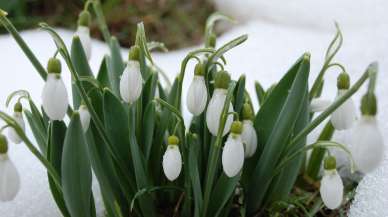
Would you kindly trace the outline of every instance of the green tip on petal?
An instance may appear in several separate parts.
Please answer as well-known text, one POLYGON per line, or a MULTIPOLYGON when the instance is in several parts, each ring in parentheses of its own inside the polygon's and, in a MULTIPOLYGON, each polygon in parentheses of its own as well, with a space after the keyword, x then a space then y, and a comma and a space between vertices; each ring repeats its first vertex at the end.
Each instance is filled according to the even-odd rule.
POLYGON ((252 120, 254 115, 253 116, 253 111, 251 105, 248 103, 244 103, 242 110, 242 115, 244 120, 252 120))
POLYGON ((234 134, 241 134, 242 132, 242 122, 238 121, 234 121, 231 126, 231 128, 230 132, 234 134))
POLYGON ((171 145, 178 145, 179 142, 179 138, 177 136, 173 135, 171 136, 169 136, 168 139, 168 144, 171 145))
POLYGON ((340 73, 337 79, 337 88, 340 89, 349 89, 350 85, 350 79, 349 75, 345 72, 341 72, 343 73, 340 73))
POLYGON ((89 27, 89 26, 91 22, 91 16, 89 12, 85 10, 83 11, 79 14, 78 23, 78 25, 81 26, 89 27))
POLYGON ((194 73, 196 74, 194 75, 200 76, 204 76, 205 72, 204 74, 205 69, 204 71, 204 65, 201 63, 197 63, 195 67, 194 73))
POLYGON ((377 99, 374 93, 367 92, 362 98, 361 103, 361 111, 362 115, 366 115, 375 116, 377 113, 377 99))
POLYGON ((336 169, 336 158, 332 156, 329 156, 325 158, 324 163, 324 169, 327 170, 332 170, 336 169))
POLYGON ((61 63, 59 59, 55 58, 50 58, 48 62, 47 69, 48 73, 53 73, 60 74, 61 72, 61 63))
POLYGON ((224 71, 219 71, 221 72, 217 72, 215 76, 215 88, 218 88, 227 89, 229 85, 231 78, 228 72, 224 71))
POLYGON ((0 154, 6 154, 8 150, 8 142, 6 137, 2 134, 0 134, 0 154))
POLYGON ((9 14, 7 12, 1 9, 0 10, 0 16, 3 17, 7 16, 9 14))
POLYGON ((129 51, 128 58, 130 60, 134 60, 139 61, 140 57, 140 47, 137 45, 135 45, 131 47, 129 51))
POLYGON ((22 104, 19 102, 17 102, 14 106, 14 112, 22 112, 22 104))

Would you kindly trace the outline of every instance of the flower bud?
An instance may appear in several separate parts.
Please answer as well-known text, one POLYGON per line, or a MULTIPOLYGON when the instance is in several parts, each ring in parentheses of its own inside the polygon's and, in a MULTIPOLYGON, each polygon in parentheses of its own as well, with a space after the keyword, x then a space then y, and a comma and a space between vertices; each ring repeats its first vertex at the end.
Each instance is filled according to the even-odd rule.
POLYGON ((163 156, 163 160, 162 164, 164 173, 168 180, 173 181, 178 177, 181 171, 182 167, 182 160, 178 145, 179 141, 178 137, 174 136, 170 136, 168 139, 168 146, 166 151, 163 156))
POLYGON ((248 119, 243 121, 243 124, 241 136, 242 141, 245 146, 245 157, 248 158, 253 156, 256 151, 257 147, 257 135, 256 131, 253 126, 253 122, 250 120, 248 119))
POLYGON ((132 104, 134 102, 140 97, 142 90, 143 81, 142 76, 140 70, 140 65, 138 61, 133 60, 129 60, 125 69, 121 77, 120 84, 120 94, 123 100, 128 103, 132 104))
MULTIPOLYGON (((17 102, 14 107, 14 110, 13 117, 16 122, 23 131, 25 131, 25 125, 22 113, 22 106, 20 102, 17 102)), ((10 127, 8 130, 8 136, 11 141, 16 144, 18 144, 22 142, 22 140, 16 131, 13 127, 10 127)))
MULTIPOLYGON (((0 151, 0 201, 7 202, 5 201, 10 201, 14 199, 19 191, 20 187, 20 177, 18 172, 15 166, 8 156, 7 153, 1 153, 0 151)), ((1 135, 0 137, 0 144, 1 142, 1 135)))
POLYGON ((337 208, 342 204, 344 187, 343 184, 341 177, 340 177, 337 172, 336 169, 326 170, 324 171, 324 175, 321 181, 320 192, 321 197, 323 202, 327 208, 332 209, 332 210, 337 208))
POLYGON ((86 132, 88 130, 90 123, 90 119, 91 117, 88 109, 85 105, 81 105, 79 109, 79 112, 81 124, 84 132, 86 132))
POLYGON ((66 88, 60 74, 61 70, 59 59, 51 58, 48 64, 48 72, 47 79, 42 92, 42 105, 44 110, 48 117, 52 120, 62 120, 64 117, 68 108, 69 103, 66 88))
POLYGON ((310 107, 310 112, 320 112, 325 110, 326 108, 330 106, 331 102, 330 100, 319 98, 315 98, 311 100, 310 107))
POLYGON ((377 123, 375 116, 369 116, 363 115, 357 123, 352 132, 350 151, 355 162, 357 169, 364 173, 368 173, 372 171, 378 167, 382 162, 384 157, 385 147, 380 129, 378 128, 377 123))
MULTIPOLYGON (((225 104, 227 89, 218 88, 214 90, 213 95, 209 102, 206 113, 206 120, 207 126, 210 132, 213 136, 217 136, 218 130, 219 130, 221 115, 225 104)), ((233 115, 230 113, 227 117, 222 135, 222 136, 226 135, 229 131, 232 123, 233 121, 233 115)), ((228 113, 234 112, 233 111, 233 107, 231 103, 230 102, 228 113)))
MULTIPOLYGON (((331 114, 331 121, 335 129, 339 130, 343 130, 348 129, 352 127, 356 119, 356 109, 353 101, 352 98, 349 98, 331 114)), ((338 98, 345 94, 347 90, 343 89, 339 89, 338 92, 337 98, 338 98)))
MULTIPOLYGON (((244 160, 244 147, 241 139, 240 134, 236 134, 232 132, 229 136, 223 148, 222 155, 222 164, 224 173, 229 177, 233 177, 237 175, 241 170, 243 166, 244 160)), ((241 129, 241 122, 237 123, 238 122, 234 122, 233 127, 234 130, 237 130, 234 132, 239 132, 238 128, 240 127, 241 129)))
POLYGON ((197 116, 201 114, 205 109, 207 101, 207 95, 208 95, 205 81, 204 76, 200 75, 197 75, 197 71, 196 69, 196 74, 193 79, 192 83, 190 85, 188 90, 186 102, 188 110, 194 115, 197 116))

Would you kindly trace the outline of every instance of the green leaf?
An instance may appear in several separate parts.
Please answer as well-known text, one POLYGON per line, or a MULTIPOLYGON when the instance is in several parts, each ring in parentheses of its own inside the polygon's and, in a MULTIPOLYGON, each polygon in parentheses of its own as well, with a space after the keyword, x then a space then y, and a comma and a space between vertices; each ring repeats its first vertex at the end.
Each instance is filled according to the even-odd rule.
POLYGON ((261 106, 264 102, 265 91, 264 89, 258 81, 255 81, 255 89, 258 101, 261 106))
POLYGON ((309 69, 309 55, 305 54, 291 69, 283 78, 271 93, 266 101, 261 108, 255 120, 255 127, 258 132, 259 138, 259 142, 265 144, 262 152, 253 172, 247 174, 254 174, 248 179, 247 196, 247 211, 249 215, 260 209, 264 201, 264 197, 273 178, 272 173, 276 165, 274 162, 278 162, 281 155, 285 149, 288 141, 293 131, 293 127, 298 117, 294 114, 298 114, 302 108, 302 104, 307 88, 309 69))
POLYGON ((238 81, 237 82, 235 91, 234 96, 234 111, 240 114, 245 101, 245 96, 244 98, 245 92, 245 83, 246 79, 245 75, 241 75, 238 81))
POLYGON ((97 80, 103 88, 104 87, 111 88, 111 84, 109 79, 108 72, 107 59, 110 57, 106 55, 105 57, 104 55, 103 61, 102 61, 100 66, 99 69, 97 76, 97 80))
POLYGON ((231 178, 227 177, 223 172, 222 174, 215 185, 210 202, 208 216, 218 217, 227 203, 231 198, 233 195, 235 191, 235 189, 240 179, 240 175, 236 175, 236 176, 231 178))
POLYGON ((48 137, 47 133, 48 129, 46 128, 45 123, 41 114, 31 99, 29 101, 31 112, 27 110, 24 110, 26 117, 31 129, 35 139, 38 145, 41 152, 45 155, 47 152, 47 143, 48 137))
MULTIPOLYGON (((49 137, 47 158, 57 172, 60 177, 61 177, 62 154, 64 141, 67 128, 63 121, 52 121, 50 128, 50 137, 49 137)), ((54 181, 50 175, 48 175, 49 186, 54 199, 63 216, 70 217, 70 213, 66 207, 62 192, 54 182, 54 181)))
POLYGON ((241 35, 243 36, 240 36, 227 43, 221 47, 209 57, 209 61, 207 63, 208 66, 211 64, 212 64, 218 60, 218 58, 222 57, 226 52, 235 47, 241 44, 247 40, 249 36, 245 35, 241 35))
POLYGON ((115 37, 111 37, 110 44, 110 52, 111 52, 107 62, 108 69, 108 75, 111 86, 113 93, 117 96, 119 96, 119 89, 120 77, 125 67, 121 54, 120 46, 116 38, 115 37))
POLYGON ((62 159, 62 181, 63 193, 66 205, 72 217, 91 217, 91 212, 90 208, 91 206, 90 201, 92 190, 91 191, 92 180, 92 176, 86 142, 84 137, 79 115, 78 113, 73 113, 65 138, 64 143, 62 159))
POLYGON ((198 157, 200 146, 199 141, 197 136, 192 134, 188 134, 187 139, 187 143, 189 146, 189 157, 188 161, 189 167, 189 171, 184 171, 189 173, 192 184, 192 189, 194 196, 194 206, 195 204, 194 215, 195 217, 199 217, 200 216, 203 204, 203 200, 201 182, 200 176, 198 168, 198 157))
POLYGON ((144 142, 143 140, 144 149, 145 159, 147 163, 148 164, 151 153, 153 142, 155 128, 156 116, 156 111, 155 104, 152 100, 147 106, 145 110, 143 123, 143 134, 144 142))
POLYGON ((219 21, 223 20, 231 22, 235 22, 232 18, 218 12, 215 12, 209 16, 206 22, 205 33, 205 47, 209 47, 210 43, 211 34, 213 33, 215 24, 218 20, 219 21))

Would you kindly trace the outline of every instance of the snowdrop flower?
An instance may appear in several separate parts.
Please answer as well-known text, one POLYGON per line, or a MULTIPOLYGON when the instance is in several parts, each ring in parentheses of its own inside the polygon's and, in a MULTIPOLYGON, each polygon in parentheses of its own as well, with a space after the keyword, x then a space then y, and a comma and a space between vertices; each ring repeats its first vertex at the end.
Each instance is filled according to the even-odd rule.
POLYGON ((207 88, 205 82, 203 65, 200 63, 198 63, 195 68, 195 74, 192 82, 188 90, 187 97, 187 101, 186 101, 188 109, 193 115, 197 116, 201 114, 204 110, 206 106, 207 100, 207 88))
POLYGON ((326 108, 330 106, 331 102, 330 100, 319 98, 315 98, 311 100, 310 107, 310 112, 320 112, 325 110, 326 108))
MULTIPOLYGON (((206 120, 207 126, 210 132, 213 136, 217 136, 218 131, 220 123, 221 114, 224 107, 225 102, 226 98, 227 90, 230 80, 230 76, 227 72, 223 71, 217 73, 215 79, 215 89, 213 93, 212 98, 210 99, 206 113, 206 120)), ((222 136, 226 135, 229 131, 233 120, 233 115, 231 114, 227 116, 222 136)), ((228 111, 229 113, 233 112, 233 107, 230 102, 228 111)))
POLYGON ((342 204, 343 196, 343 190, 344 188, 343 183, 341 178, 337 172, 336 167, 336 161, 334 157, 330 156, 325 159, 324 164, 324 175, 321 181, 320 192, 320 193, 322 200, 327 208, 332 209, 332 210, 337 208, 342 204))
POLYGON ((382 161, 384 156, 384 152, 385 147, 383 142, 383 138, 381 132, 378 127, 376 118, 377 110, 377 104, 375 95, 373 93, 369 93, 364 95, 362 99, 361 108, 362 115, 360 119, 353 130, 352 135, 351 141, 352 144, 350 148, 353 158, 357 167, 361 172, 366 173, 373 171, 382 161))
POLYGON ((121 77, 120 84, 120 94, 123 100, 128 103, 132 104, 134 102, 140 97, 142 90, 143 81, 140 69, 140 65, 138 59, 139 51, 139 47, 135 46, 131 48, 129 55, 129 60, 125 69, 121 77))
POLYGON ((232 124, 231 129, 231 133, 228 138, 224 146, 222 154, 222 164, 224 173, 229 177, 233 177, 237 175, 241 170, 243 166, 244 160, 244 147, 240 136, 243 128, 242 123, 238 121, 234 121, 232 124))
POLYGON ((91 56, 91 52, 92 48, 91 43, 90 31, 89 27, 91 20, 91 16, 89 12, 87 11, 82 11, 79 15, 77 31, 76 31, 75 35, 79 37, 86 56, 88 60, 89 60, 91 56))
POLYGON ((179 141, 178 137, 174 136, 170 136, 168 139, 168 146, 166 151, 163 156, 163 163, 162 161, 163 169, 164 173, 168 180, 173 181, 178 177, 181 171, 182 167, 182 160, 178 145, 179 141))
MULTIPOLYGON (((14 107, 14 111, 13 116, 14 120, 19 124, 20 128, 24 131, 25 129, 25 125, 22 113, 22 106, 20 102, 17 102, 14 107)), ((16 144, 18 144, 22 142, 22 140, 19 136, 18 134, 13 127, 10 127, 8 130, 8 136, 11 141, 16 144)))
POLYGON ((243 107, 243 119, 244 117, 242 129, 241 138, 245 146, 245 157, 248 158, 254 155, 255 152, 257 148, 257 134, 255 129, 253 126, 252 117, 253 119, 253 112, 251 106, 247 103, 245 103, 243 107))
MULTIPOLYGON (((355 106, 353 100, 350 98, 346 101, 332 113, 331 117, 331 121, 335 129, 339 130, 343 130, 348 129, 352 127, 356 119, 356 111, 355 106)), ((344 72, 342 72, 338 77, 337 88, 338 86, 338 93, 337 98, 338 98, 345 94, 349 88, 350 86, 350 79, 348 74, 344 72)))
POLYGON ((68 95, 63 81, 61 77, 61 65, 59 60, 55 58, 51 58, 48 63, 48 67, 47 68, 48 72, 47 79, 42 92, 42 105, 44 110, 48 117, 52 120, 62 120, 64 117, 68 108, 69 103, 68 100, 68 95))
POLYGON ((90 119, 91 117, 88 109, 85 105, 81 104, 81 106, 79 108, 79 112, 81 124, 84 132, 86 132, 88 130, 90 123, 90 119))
POLYGON ((9 158, 7 153, 8 149, 8 143, 6 138, 4 135, 0 134, 0 201, 7 202, 5 201, 10 201, 14 199, 19 191, 20 187, 20 179, 19 174, 15 166, 11 160, 9 158))

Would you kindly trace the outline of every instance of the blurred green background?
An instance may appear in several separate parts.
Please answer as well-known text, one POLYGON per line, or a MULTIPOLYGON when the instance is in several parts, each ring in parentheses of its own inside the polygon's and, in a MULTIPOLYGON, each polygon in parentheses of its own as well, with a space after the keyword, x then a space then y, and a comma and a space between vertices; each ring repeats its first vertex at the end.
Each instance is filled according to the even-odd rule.
MULTIPOLYGON (((135 37, 136 23, 143 21, 145 25, 148 39, 163 42, 170 49, 175 49, 191 45, 198 44, 202 39, 206 18, 215 10, 209 0, 101 0, 102 7, 110 30, 119 40, 122 46, 127 47, 132 43, 135 37)), ((76 21, 79 13, 83 8, 84 0, 0 0, 0 7, 9 13, 9 17, 19 30, 24 29, 36 28, 38 22, 46 22, 50 25, 72 29, 76 29, 76 21)), ((96 23, 93 22, 91 29, 93 37, 98 38, 102 37, 98 30, 96 23)), ((1 33, 5 33, 4 29, 0 28, 1 33)))

